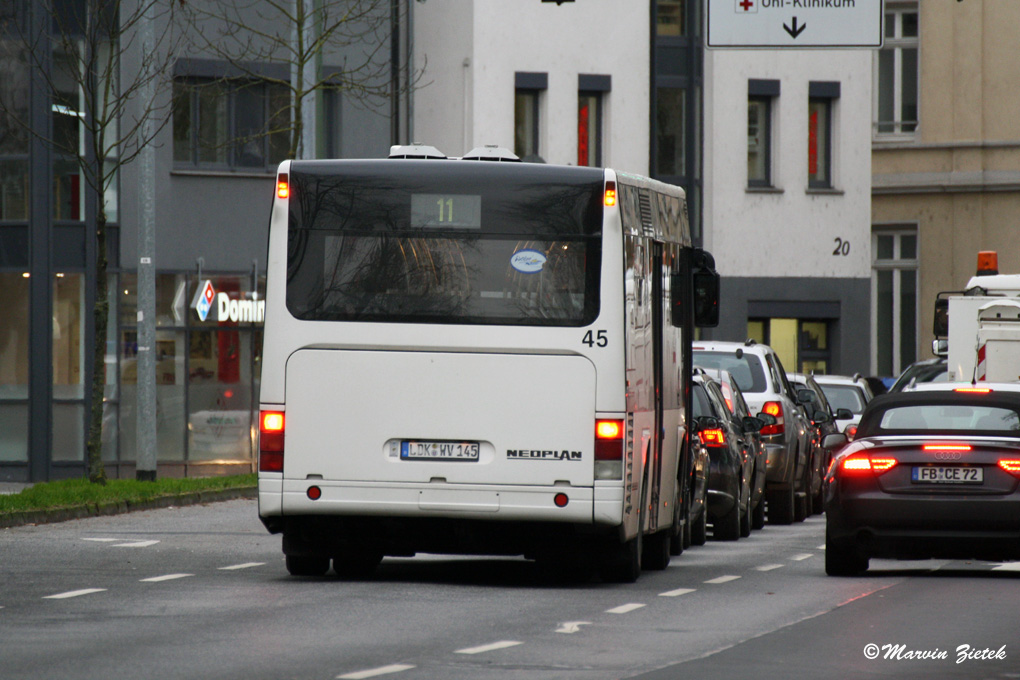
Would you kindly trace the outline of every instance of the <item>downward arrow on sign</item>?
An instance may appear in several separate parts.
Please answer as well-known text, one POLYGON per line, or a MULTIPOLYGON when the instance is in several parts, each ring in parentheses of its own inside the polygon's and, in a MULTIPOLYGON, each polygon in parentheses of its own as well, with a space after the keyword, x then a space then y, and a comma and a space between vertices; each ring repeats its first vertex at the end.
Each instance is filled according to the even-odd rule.
POLYGON ((795 39, 803 32, 806 27, 806 24, 803 24, 798 27, 797 17, 793 17, 792 22, 792 28, 786 24, 784 24, 784 28, 790 36, 795 39))

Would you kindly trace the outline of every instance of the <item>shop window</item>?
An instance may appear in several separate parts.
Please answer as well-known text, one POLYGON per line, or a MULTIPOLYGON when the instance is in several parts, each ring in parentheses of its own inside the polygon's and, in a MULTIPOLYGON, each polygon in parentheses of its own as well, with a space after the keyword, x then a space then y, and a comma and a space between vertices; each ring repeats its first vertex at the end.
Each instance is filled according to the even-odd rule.
POLYGON ((825 319, 767 318, 769 319, 750 319, 747 324, 747 337, 772 347, 788 370, 796 372, 814 373, 829 373, 831 358, 831 350, 829 342, 829 333, 830 321, 825 319))
POLYGON ((21 272, 0 272, 0 298, 6 302, 0 306, 0 462, 28 462, 28 410, 29 310, 29 279, 23 276, 21 272))

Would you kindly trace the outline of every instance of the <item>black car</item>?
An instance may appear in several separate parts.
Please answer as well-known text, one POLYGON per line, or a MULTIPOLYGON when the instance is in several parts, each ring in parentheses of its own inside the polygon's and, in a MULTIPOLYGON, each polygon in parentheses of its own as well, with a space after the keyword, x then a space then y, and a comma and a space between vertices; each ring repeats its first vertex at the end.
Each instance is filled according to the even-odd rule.
POLYGON ((753 455, 744 440, 750 432, 759 430, 765 425, 761 419, 749 417, 738 423, 730 414, 719 384, 701 371, 694 375, 692 394, 692 405, 698 437, 708 450, 710 461, 707 504, 709 521, 713 526, 713 538, 720 540, 735 540, 750 533, 752 524, 752 505, 753 455))
MULTIPOLYGON (((826 478, 826 572, 830 575, 851 575, 867 570, 870 558, 913 559, 931 558, 1001 560, 1020 558, 1020 384, 929 383, 910 391, 878 396, 865 409, 855 440, 837 454, 826 478)), ((845 438, 840 433, 826 439, 845 438)))

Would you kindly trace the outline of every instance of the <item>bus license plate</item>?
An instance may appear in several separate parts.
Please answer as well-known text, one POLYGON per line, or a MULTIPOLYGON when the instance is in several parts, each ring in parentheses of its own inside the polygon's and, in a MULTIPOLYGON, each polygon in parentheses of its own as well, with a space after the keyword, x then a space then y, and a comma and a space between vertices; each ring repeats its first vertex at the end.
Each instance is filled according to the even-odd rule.
POLYGON ((479 457, 479 442, 427 441, 402 441, 400 458, 406 460, 471 461, 477 461, 479 457))
POLYGON ((983 469, 979 467, 941 466, 924 466, 922 467, 914 467, 912 471, 912 481, 916 483, 972 484, 983 484, 983 469))

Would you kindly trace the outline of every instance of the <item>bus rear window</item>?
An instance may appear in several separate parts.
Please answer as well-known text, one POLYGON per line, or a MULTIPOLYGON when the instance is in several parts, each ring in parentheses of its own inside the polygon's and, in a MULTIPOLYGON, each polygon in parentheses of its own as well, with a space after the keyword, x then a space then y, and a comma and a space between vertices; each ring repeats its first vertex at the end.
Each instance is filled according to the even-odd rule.
POLYGON ((582 326, 590 324, 599 313, 603 172, 584 173, 580 182, 575 168, 568 183, 555 169, 540 166, 505 168, 496 164, 435 161, 351 162, 349 171, 327 176, 304 171, 296 162, 291 169, 292 194, 288 240, 287 306, 296 319, 313 320, 477 324, 582 326))

